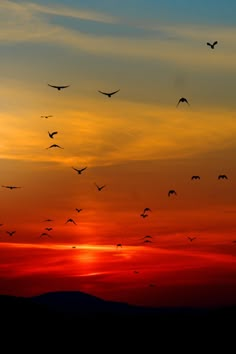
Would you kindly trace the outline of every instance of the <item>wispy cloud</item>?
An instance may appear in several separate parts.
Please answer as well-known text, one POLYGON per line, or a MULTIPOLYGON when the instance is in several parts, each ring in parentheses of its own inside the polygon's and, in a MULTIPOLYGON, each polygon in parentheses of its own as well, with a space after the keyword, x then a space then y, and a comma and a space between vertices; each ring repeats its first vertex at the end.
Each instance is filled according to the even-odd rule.
MULTIPOLYGON (((163 35, 156 38, 135 38, 107 35, 98 35, 95 33, 88 34, 65 27, 50 23, 50 19, 45 15, 50 14, 61 16, 80 18, 85 20, 101 22, 110 24, 117 23, 125 23, 128 21, 105 14, 58 6, 52 8, 35 4, 31 2, 24 2, 20 4, 11 1, 7 1, 0 4, 1 13, 0 18, 5 30, 0 32, 0 40, 8 42, 20 42, 24 41, 34 43, 42 42, 55 44, 68 47, 75 50, 80 50, 97 55, 131 57, 149 60, 159 60, 183 66, 198 67, 209 69, 221 67, 226 70, 234 70, 236 58, 236 49, 232 48, 232 43, 236 38, 236 29, 231 27, 227 28, 214 28, 210 27, 202 28, 195 25, 178 25, 171 26, 166 24, 162 24, 158 26, 146 25, 140 25, 149 30, 152 29, 161 32, 163 35), (224 42, 224 52, 219 50, 212 61, 212 56, 207 53, 208 48, 205 47, 206 41, 215 39, 224 42), (170 38, 177 39, 169 41, 170 38)), ((139 25, 135 23, 134 27, 139 25)))

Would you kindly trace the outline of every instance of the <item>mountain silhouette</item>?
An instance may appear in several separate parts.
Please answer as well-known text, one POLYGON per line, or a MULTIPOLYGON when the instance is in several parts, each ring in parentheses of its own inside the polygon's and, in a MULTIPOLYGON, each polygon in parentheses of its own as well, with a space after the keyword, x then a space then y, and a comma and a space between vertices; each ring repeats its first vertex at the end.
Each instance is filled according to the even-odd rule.
POLYGON ((57 338, 70 342, 75 338, 82 345, 93 343, 93 336, 101 339, 96 343, 103 349, 108 346, 108 340, 116 341, 120 338, 129 342, 134 347, 139 348, 140 340, 144 342, 148 339, 150 345, 154 343, 158 336, 158 341, 168 336, 183 335, 194 338, 194 333, 198 332, 201 341, 209 339, 210 332, 214 335, 220 332, 221 336, 229 331, 236 318, 236 306, 213 308, 156 308, 136 306, 120 302, 107 301, 86 293, 75 291, 61 291, 57 292, 51 292, 31 297, 19 297, 8 295, 0 295, 0 304, 1 324, 7 324, 3 328, 1 333, 4 340, 13 345, 12 336, 20 334, 28 337, 42 344, 49 343, 60 349, 60 342, 57 338))

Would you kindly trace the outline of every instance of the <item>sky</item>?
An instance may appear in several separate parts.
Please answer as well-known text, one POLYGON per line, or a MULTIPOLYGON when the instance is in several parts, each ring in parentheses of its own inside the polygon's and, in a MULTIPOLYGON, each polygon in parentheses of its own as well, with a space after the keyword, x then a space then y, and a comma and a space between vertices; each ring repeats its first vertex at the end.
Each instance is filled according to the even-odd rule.
POLYGON ((50 291, 65 290, 83 291, 106 299, 152 306, 202 306, 235 304, 236 288, 236 171, 236 103, 235 99, 236 71, 236 38, 235 1, 145 0, 89 0, 85 2, 72 0, 4 1, 0 1, 0 76, 0 167, 1 171, 0 194, 0 294, 30 296, 50 291), (110 98, 99 92, 117 92, 110 98), (70 86, 59 90, 47 85, 70 86), (181 97, 185 97, 188 101, 176 105, 181 97), (207 43, 218 42, 212 50, 207 43), (145 208, 149 208, 145 217, 141 216, 145 208), (219 179, 218 175, 227 175, 226 179, 219 179), (167 195, 170 190, 175 190, 176 194, 167 195), (10 189, 5 186, 16 186, 21 188, 10 189), (57 132, 51 139, 48 133, 57 132), (87 167, 80 174, 75 171, 87 167), (100 192, 96 186, 105 186, 100 192), (191 176, 201 176, 193 181, 191 176), (16 231, 11 236, 7 231, 16 231))

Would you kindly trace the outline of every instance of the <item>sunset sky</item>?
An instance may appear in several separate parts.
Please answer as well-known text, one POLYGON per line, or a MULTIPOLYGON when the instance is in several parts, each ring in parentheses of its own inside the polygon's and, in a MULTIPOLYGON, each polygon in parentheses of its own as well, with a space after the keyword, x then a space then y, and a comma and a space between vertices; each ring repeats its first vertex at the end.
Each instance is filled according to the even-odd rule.
POLYGON ((143 0, 60 0, 10 1, 0 0, 0 73, 1 77, 0 94, 0 199, 0 294, 29 296, 53 290, 79 290, 108 299, 152 306, 235 304, 236 292, 236 40, 235 1, 143 0), (97 91, 111 92, 120 89, 111 99, 97 91), (71 85, 59 91, 47 85, 71 85), (187 98, 189 105, 182 103, 176 106, 181 97, 187 98), (146 218, 141 217, 144 208, 151 208, 146 218), (213 50, 205 43, 219 41, 213 50), (52 140, 47 133, 54 131, 58 132, 52 140), (79 175, 72 167, 79 169, 88 167, 79 175), (144 237, 148 235, 153 242, 145 244, 144 237), (46 148, 55 143, 63 148, 46 148), (169 190, 175 190, 177 195, 168 196, 169 190), (199 175, 201 179, 191 180, 192 175, 199 175), (95 184, 106 187, 99 192, 95 184), (217 179, 224 173, 229 179, 217 179), (19 186, 12 190, 1 186, 19 186), (51 237, 39 236, 46 231, 51 237), (11 237, 6 231, 16 231, 11 237), (76 224, 66 222, 70 217, 76 224))

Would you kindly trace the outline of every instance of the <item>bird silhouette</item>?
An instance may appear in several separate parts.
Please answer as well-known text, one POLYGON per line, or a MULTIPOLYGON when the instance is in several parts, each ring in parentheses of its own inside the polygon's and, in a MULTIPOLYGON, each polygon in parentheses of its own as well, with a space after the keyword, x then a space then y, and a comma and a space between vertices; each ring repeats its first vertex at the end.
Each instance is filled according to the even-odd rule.
POLYGON ((134 270, 133 273, 135 274, 139 274, 139 271, 134 270))
POLYGON ((72 246, 73 249, 77 248, 75 247, 77 246, 72 246))
POLYGON ((45 230, 50 231, 54 229, 51 227, 46 227, 45 230))
POLYGON ((48 133, 49 137, 53 139, 54 137, 54 135, 59 134, 57 133, 59 132, 55 131, 51 133, 48 131, 48 133))
POLYGON ((143 237, 145 238, 143 239, 149 239, 153 237, 149 235, 147 235, 143 237))
POLYGON ((110 98, 111 96, 120 91, 120 89, 117 90, 113 92, 111 92, 107 93, 109 92, 105 92, 98 90, 98 92, 99 92, 104 95, 105 95, 110 98))
POLYGON ((228 177, 224 174, 220 175, 219 174, 218 179, 228 179, 228 177))
POLYGON ((207 41, 207 45, 211 47, 211 49, 214 49, 215 45, 218 44, 218 41, 216 41, 212 44, 208 42, 207 41))
POLYGON ((169 190, 168 195, 169 196, 173 194, 173 195, 177 195, 176 191, 174 190, 169 190))
POLYGON ((52 117, 53 117, 53 115, 42 115, 41 118, 49 119, 47 118, 52 117))
POLYGON ((14 189, 22 188, 19 186, 14 186, 6 185, 2 185, 2 187, 13 190, 14 189))
POLYGON ((139 215, 144 218, 149 216, 148 215, 148 214, 143 213, 139 215))
POLYGON ((48 86, 49 86, 56 89, 60 91, 60 90, 68 87, 71 85, 60 86, 48 84, 48 86))
POLYGON ((152 241, 148 239, 144 240, 144 243, 152 243, 152 241))
POLYGON ((94 183, 98 190, 99 191, 101 191, 106 185, 99 186, 95 183, 94 183))
POLYGON ((77 225, 75 221, 71 218, 70 218, 64 223, 66 224, 70 222, 75 224, 76 225, 77 225))
POLYGON ((75 208, 75 210, 78 212, 80 212, 84 209, 75 208))
POLYGON ((192 237, 191 239, 191 237, 187 237, 189 240, 191 242, 196 239, 196 237, 192 237))
POLYGON ((151 209, 147 207, 148 208, 144 208, 143 213, 146 213, 147 211, 151 211, 151 209))
POLYGON ((16 231, 15 230, 13 231, 6 231, 7 234, 9 234, 9 236, 13 236, 13 233, 14 235, 16 231))
POLYGON ((184 103, 184 102, 188 104, 189 106, 189 103, 187 99, 183 97, 181 97, 178 102, 176 106, 177 107, 178 107, 180 103, 184 103))
POLYGON ((53 237, 48 234, 49 233, 44 232, 42 233, 41 233, 40 237, 39 235, 40 238, 45 236, 51 238, 53 237))
POLYGON ((46 220, 43 221, 45 222, 52 222, 54 220, 50 219, 46 219, 46 220))
POLYGON ((49 149, 54 147, 57 148, 64 149, 64 148, 56 144, 54 144, 45 149, 49 149))
POLYGON ((117 248, 120 247, 122 248, 122 244, 120 243, 119 242, 116 246, 117 248))
POLYGON ((196 175, 195 175, 191 177, 192 180, 196 179, 200 179, 200 176, 196 175))
POLYGON ((81 169, 79 169, 72 167, 73 170, 74 168, 75 172, 76 170, 78 174, 80 174, 86 169, 88 168, 86 167, 85 167, 81 169))

